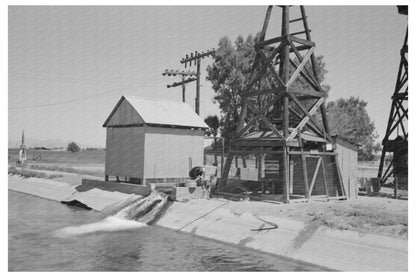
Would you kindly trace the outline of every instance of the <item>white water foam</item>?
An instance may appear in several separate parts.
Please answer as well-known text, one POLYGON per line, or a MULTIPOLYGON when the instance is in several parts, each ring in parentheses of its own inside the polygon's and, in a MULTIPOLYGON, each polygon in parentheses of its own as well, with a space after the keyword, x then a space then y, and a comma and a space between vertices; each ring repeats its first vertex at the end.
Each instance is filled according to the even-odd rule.
POLYGON ((63 228, 54 232, 55 236, 62 237, 68 237, 86 234, 97 232, 111 232, 125 230, 142 228, 147 226, 147 224, 140 222, 128 220, 118 217, 114 216, 110 216, 98 222, 76 226, 72 226, 63 228))

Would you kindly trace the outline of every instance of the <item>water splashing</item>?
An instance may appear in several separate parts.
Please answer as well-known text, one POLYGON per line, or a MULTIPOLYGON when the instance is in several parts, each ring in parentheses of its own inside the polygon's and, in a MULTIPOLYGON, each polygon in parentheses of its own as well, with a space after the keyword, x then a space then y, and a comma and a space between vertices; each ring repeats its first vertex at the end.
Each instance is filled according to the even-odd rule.
POLYGON ((56 231, 55 235, 59 237, 68 237, 98 232, 113 232, 117 231, 142 228, 153 222, 161 213, 167 204, 168 198, 165 194, 154 191, 148 197, 136 200, 134 200, 114 215, 108 217, 98 222, 76 226, 65 227, 56 231))

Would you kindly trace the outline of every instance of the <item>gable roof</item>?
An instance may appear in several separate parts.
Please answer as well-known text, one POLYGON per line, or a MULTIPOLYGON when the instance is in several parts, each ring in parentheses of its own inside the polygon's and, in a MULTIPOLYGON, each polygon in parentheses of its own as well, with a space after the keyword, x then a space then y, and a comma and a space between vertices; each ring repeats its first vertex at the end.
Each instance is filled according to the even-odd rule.
POLYGON ((166 125, 204 128, 209 128, 201 118, 192 110, 190 106, 185 103, 173 101, 158 99, 144 98, 133 96, 122 96, 121 98, 103 125, 103 127, 107 127, 109 122, 120 106, 123 101, 127 101, 146 124, 166 125))

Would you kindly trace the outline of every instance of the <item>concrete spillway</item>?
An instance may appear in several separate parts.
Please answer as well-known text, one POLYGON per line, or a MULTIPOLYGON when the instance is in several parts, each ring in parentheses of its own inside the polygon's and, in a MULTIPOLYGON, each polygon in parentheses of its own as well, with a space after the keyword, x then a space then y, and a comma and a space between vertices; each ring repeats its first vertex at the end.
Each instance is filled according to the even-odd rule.
POLYGON ((166 206, 168 202, 168 196, 161 192, 154 190, 150 195, 146 197, 141 199, 135 200, 128 204, 118 212, 117 212, 115 216, 121 218, 128 220, 132 220, 148 224, 150 224, 162 213, 166 206))
MULTIPOLYGON (((147 197, 133 200, 128 203, 116 211, 111 215, 98 222, 76 226, 71 226, 60 229, 55 232, 55 235, 59 237, 67 237, 87 234, 97 232, 111 232, 132 229, 137 229, 145 227, 155 221, 161 214, 164 210, 168 202, 168 197, 166 194, 154 191, 147 197)), ((74 206, 85 208, 86 205, 74 200, 65 204, 72 205, 74 203, 78 203, 74 206)))

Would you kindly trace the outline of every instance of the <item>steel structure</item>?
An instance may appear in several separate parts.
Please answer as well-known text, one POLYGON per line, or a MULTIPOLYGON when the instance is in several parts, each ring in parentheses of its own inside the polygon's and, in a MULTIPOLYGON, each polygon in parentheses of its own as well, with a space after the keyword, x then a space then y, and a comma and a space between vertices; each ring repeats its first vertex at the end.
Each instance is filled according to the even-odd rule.
POLYGON ((255 45, 256 57, 253 63, 250 80, 241 94, 243 104, 240 113, 239 120, 234 137, 230 143, 230 147, 222 175, 222 180, 219 190, 226 187, 233 158, 237 155, 258 154, 274 158, 277 162, 278 174, 270 194, 281 194, 283 202, 289 202, 294 196, 308 198, 318 195, 328 197, 346 197, 335 153, 335 144, 330 135, 326 115, 325 105, 326 93, 322 88, 317 76, 317 67, 314 55, 315 44, 311 39, 306 13, 303 6, 299 6, 299 18, 289 19, 289 13, 295 7, 281 6, 282 14, 281 36, 265 39, 273 6, 269 6, 267 10, 259 41, 255 45), (299 29, 300 24, 301 30, 291 31, 293 25, 299 29))
MULTIPOLYGON (((402 187, 407 187, 408 171, 408 132, 407 128, 408 112, 408 106, 407 102, 408 98, 408 45, 407 43, 408 33, 407 29, 404 41, 400 54, 401 58, 394 92, 392 98, 392 102, 387 127, 386 133, 382 142, 383 148, 379 166, 378 177, 380 187, 386 183, 388 178, 392 176, 397 178, 397 182, 402 187), (392 153, 393 157, 387 162, 386 155, 388 153, 392 153)), ((398 6, 398 13, 404 15, 408 15, 408 6, 398 6)))

